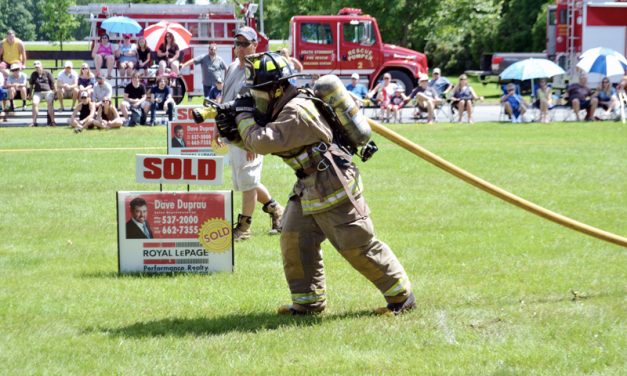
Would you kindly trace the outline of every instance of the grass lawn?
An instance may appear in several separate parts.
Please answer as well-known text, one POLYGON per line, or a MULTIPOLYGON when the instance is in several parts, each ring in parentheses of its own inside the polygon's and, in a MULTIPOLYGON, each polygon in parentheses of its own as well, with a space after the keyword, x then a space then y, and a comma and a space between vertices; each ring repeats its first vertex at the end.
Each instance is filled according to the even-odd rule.
MULTIPOLYGON (((378 237, 389 244, 406 268, 418 299, 418 309, 401 317, 374 317, 369 311, 384 303, 379 293, 325 242, 329 311, 317 317, 296 318, 275 316, 275 307, 288 302, 289 294, 283 275, 278 236, 265 235, 270 221, 258 206, 253 220, 253 239, 235 246, 235 273, 206 275, 126 276, 117 275, 116 190, 158 190, 159 186, 135 183, 135 153, 166 153, 165 127, 139 127, 110 131, 91 131, 76 135, 67 128, 0 128, 0 239, 0 273, 3 285, 0 291, 0 374, 126 375, 183 374, 278 374, 534 375, 625 374, 627 267, 625 249, 572 231, 532 215, 477 190, 375 135, 380 151, 368 162, 360 165, 378 237)), ((483 122, 479 124, 395 125, 391 128, 459 166, 540 205, 611 232, 627 236, 627 128, 618 124, 565 123, 509 125, 483 122)), ((265 158, 264 183, 283 204, 294 180, 293 174, 277 157, 265 158)), ((224 186, 215 189, 230 189, 230 172, 227 167, 224 186)), ((184 186, 165 186, 169 190, 183 190, 184 186)), ((240 195, 235 195, 235 208, 240 207, 240 195)))

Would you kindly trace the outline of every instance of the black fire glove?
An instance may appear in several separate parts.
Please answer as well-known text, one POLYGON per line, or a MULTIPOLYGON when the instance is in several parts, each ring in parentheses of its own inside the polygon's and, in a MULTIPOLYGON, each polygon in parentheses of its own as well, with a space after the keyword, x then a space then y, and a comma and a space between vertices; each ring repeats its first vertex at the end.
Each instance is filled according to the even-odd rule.
POLYGON ((235 113, 240 113, 245 112, 254 113, 256 108, 254 99, 250 93, 248 93, 241 96, 239 96, 233 101, 233 105, 235 113))
POLYGON ((234 116, 223 113, 219 113, 215 120, 217 129, 220 136, 227 139, 232 142, 241 141, 241 137, 238 131, 236 122, 234 116))

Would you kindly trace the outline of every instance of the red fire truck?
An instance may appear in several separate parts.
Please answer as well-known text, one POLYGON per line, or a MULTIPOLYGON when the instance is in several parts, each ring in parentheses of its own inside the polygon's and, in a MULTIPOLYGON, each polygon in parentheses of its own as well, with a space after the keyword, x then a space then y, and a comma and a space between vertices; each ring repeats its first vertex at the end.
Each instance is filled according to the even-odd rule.
MULTIPOLYGON (((94 4, 70 7, 69 12, 73 14, 84 15, 88 17, 91 24, 91 30, 89 40, 92 44, 105 31, 99 27, 103 20, 113 16, 126 16, 135 20, 144 28, 163 20, 179 23, 192 33, 190 48, 181 51, 181 62, 206 54, 208 50, 208 44, 215 42, 218 46, 218 53, 224 60, 227 65, 233 60, 233 37, 237 29, 245 24, 256 28, 254 14, 257 8, 256 4, 245 3, 237 13, 235 7, 230 4, 186 5, 170 4, 130 4, 94 4), (243 19, 238 18, 238 13, 243 14, 243 19)), ((199 66, 196 70, 192 64, 181 71, 181 76, 176 81, 174 93, 177 103, 181 101, 186 92, 190 96, 202 96, 202 77, 199 66)), ((259 39, 258 52, 266 51, 269 45, 267 37, 259 33, 259 39)), ((115 34, 110 35, 112 41, 122 40, 121 35, 115 34)))
POLYGON ((547 28, 547 54, 567 70, 572 70, 577 62, 578 55, 591 48, 600 47, 611 48, 627 56, 627 0, 606 1, 600 0, 556 0, 556 4, 550 6, 548 11, 547 28))
POLYGON ((293 16, 290 22, 289 39, 291 54, 303 64, 304 73, 313 75, 334 74, 347 81, 354 72, 360 74, 360 80, 366 82, 371 89, 381 78, 383 74, 389 72, 394 80, 409 93, 414 87, 420 74, 428 72, 426 56, 422 53, 382 42, 376 19, 371 16, 362 14, 361 9, 345 8, 340 10, 338 15, 316 16, 293 16))

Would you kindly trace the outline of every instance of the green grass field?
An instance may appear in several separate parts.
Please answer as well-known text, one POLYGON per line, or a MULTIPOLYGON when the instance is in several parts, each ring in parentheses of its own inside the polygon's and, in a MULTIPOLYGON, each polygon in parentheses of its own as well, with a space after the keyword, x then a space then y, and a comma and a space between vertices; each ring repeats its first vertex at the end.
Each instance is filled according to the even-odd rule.
MULTIPOLYGON (((76 135, 67 128, 0 128, 0 239, 0 276, 0 375, 167 375, 230 374, 367 375, 620 375, 625 373, 627 270, 625 249, 566 229, 505 203, 462 182, 375 135, 381 150, 371 161, 360 165, 377 235, 391 246, 411 277, 419 308, 401 317, 375 317, 369 312, 384 303, 378 291, 348 265, 328 243, 324 243, 329 309, 318 317, 297 318, 276 316, 276 307, 289 301, 289 293, 283 275, 278 237, 266 235, 270 219, 257 207, 251 240, 235 245, 235 272, 209 275, 125 276, 117 275, 116 190, 158 190, 159 186, 135 183, 135 154, 166 153, 166 128, 137 127, 111 131, 91 131, 76 135)), ((392 129, 472 173, 547 208, 616 234, 627 235, 627 128, 617 123, 511 124, 485 123, 470 125, 391 125, 392 129)), ((263 181, 283 204, 295 177, 277 157, 266 157, 263 181)), ((226 168, 225 185, 216 189, 230 189, 230 170, 226 168)), ((183 190, 185 186, 164 186, 169 190, 183 190)))

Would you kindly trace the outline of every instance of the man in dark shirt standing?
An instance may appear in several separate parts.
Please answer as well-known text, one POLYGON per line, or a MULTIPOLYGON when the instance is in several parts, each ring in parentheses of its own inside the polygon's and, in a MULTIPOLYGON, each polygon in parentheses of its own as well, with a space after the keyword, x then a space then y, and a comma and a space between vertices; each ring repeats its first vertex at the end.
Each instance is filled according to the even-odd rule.
POLYGON ((42 98, 46 100, 47 106, 48 119, 47 124, 50 126, 55 126, 54 111, 53 103, 54 99, 54 80, 52 74, 48 71, 43 69, 43 67, 40 61, 35 61, 34 64, 35 70, 31 75, 29 82, 32 89, 32 124, 29 126, 37 126, 37 119, 39 108, 39 104, 42 98))
POLYGON ((131 82, 124 88, 124 99, 120 106, 120 110, 128 125, 130 125, 129 118, 129 110, 134 111, 139 111, 141 115, 141 119, 145 121, 145 115, 142 108, 145 107, 146 95, 146 88, 141 84, 138 71, 132 74, 131 82))
POLYGON ((576 117, 576 121, 580 121, 579 111, 584 109, 587 110, 586 120, 590 121, 594 121, 594 114, 598 105, 598 98, 596 97, 591 98, 592 92, 587 86, 587 76, 585 73, 581 73, 579 77, 579 83, 574 83, 568 86, 567 91, 568 103, 571 105, 576 117))

